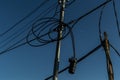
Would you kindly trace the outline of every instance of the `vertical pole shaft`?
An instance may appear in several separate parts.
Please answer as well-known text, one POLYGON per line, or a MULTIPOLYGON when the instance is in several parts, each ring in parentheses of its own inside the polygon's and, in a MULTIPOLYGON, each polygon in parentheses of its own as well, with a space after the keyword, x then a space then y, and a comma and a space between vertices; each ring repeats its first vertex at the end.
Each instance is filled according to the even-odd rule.
POLYGON ((62 22, 64 21, 64 12, 66 0, 61 0, 60 7, 60 19, 58 31, 58 38, 56 46, 56 51, 54 63, 53 76, 53 80, 58 80, 58 73, 59 69, 60 55, 61 41, 60 39, 62 38, 62 32, 63 26, 62 22))
POLYGON ((108 33, 104 32, 104 46, 103 46, 106 54, 106 58, 107 66, 108 78, 110 80, 114 80, 113 68, 110 56, 110 52, 109 43, 107 36, 107 34, 108 33))

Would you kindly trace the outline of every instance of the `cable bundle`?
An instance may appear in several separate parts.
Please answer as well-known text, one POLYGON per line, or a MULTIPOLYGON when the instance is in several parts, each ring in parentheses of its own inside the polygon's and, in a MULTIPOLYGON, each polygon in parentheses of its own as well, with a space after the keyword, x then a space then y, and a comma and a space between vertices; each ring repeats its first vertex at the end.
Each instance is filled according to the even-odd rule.
POLYGON ((64 23, 65 22, 60 22, 59 19, 53 18, 41 18, 43 19, 39 19, 34 23, 33 23, 32 27, 28 34, 26 38, 27 43, 31 46, 37 47, 45 45, 49 43, 64 39, 70 32, 71 30, 70 26, 64 23), (58 39, 58 31, 60 30, 60 26, 62 26, 62 38, 58 39), (32 37, 32 40, 33 38, 35 39, 34 43, 33 41, 32 42, 30 41, 32 37), (37 42, 37 44, 35 44, 35 42, 36 40, 37 42))

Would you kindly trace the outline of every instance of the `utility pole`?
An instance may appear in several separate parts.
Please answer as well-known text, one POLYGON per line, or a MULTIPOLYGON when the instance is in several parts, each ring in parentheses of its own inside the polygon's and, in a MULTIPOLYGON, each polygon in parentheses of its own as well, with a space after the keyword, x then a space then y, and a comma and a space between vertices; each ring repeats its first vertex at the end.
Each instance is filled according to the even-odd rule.
POLYGON ((58 80, 58 73, 59 69, 60 55, 61 41, 62 35, 62 31, 64 27, 63 25, 64 17, 64 12, 66 0, 59 0, 60 6, 60 19, 58 29, 58 38, 56 46, 56 51, 54 63, 53 76, 53 80, 58 80))
POLYGON ((113 68, 110 56, 110 49, 109 42, 107 37, 107 33, 105 31, 104 33, 104 38, 103 45, 106 55, 107 69, 108 75, 108 79, 110 80, 114 80, 113 68))

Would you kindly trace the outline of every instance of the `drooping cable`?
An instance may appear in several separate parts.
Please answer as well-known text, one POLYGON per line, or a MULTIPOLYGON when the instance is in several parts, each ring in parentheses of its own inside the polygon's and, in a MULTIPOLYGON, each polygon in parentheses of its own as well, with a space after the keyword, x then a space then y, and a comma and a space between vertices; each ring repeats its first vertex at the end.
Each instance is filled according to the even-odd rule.
POLYGON ((100 42, 102 43, 102 35, 101 37, 102 33, 101 26, 102 22, 103 10, 104 12, 105 5, 104 5, 101 10, 100 12, 99 23, 98 23, 99 35, 100 42))
MULTIPOLYGON (((36 38, 31 39, 24 42, 22 42, 23 41, 26 39, 26 37, 21 39, 3 51, 0 52, 0 54, 2 54, 12 50, 15 49, 28 43, 31 43, 32 41, 35 41, 37 38, 35 37, 36 38), (21 42, 22 42, 22 43, 21 42)), ((41 39, 43 37, 51 33, 50 32, 45 33, 42 35, 39 36, 39 39, 41 39)), ((63 34, 63 37, 61 39, 64 39, 68 33, 68 31, 67 34, 66 33, 65 34, 63 34)), ((48 44, 47 42, 46 44, 45 43, 38 46, 42 46, 48 44)), ((56 39, 54 39, 54 41, 51 41, 49 40, 49 43, 56 41, 56 39)), ((68 28, 67 30, 71 30, 69 29, 69 26, 65 28, 68 28)), ((66 29, 65 30, 66 30, 66 29)), ((53 30, 54 31, 54 30, 53 30)), ((44 40, 44 39, 43 39, 44 40)))
MULTIPOLYGON (((73 28, 75 24, 79 22, 79 20, 93 12, 95 10, 96 10, 101 7, 107 3, 111 1, 112 0, 108 1, 107 1, 101 5, 95 8, 89 12, 84 15, 80 17, 76 20, 71 21, 69 24, 74 23, 72 27, 73 28)), ((58 73, 61 73, 68 69, 69 67, 69 66, 65 68, 58 73)), ((90 55, 86 55, 81 59, 79 61, 87 57, 88 56, 90 55)), ((46 80, 47 80, 53 77, 54 76, 51 76, 45 79, 46 80)))
MULTIPOLYGON (((77 64, 84 60, 85 59, 89 56, 91 55, 96 51, 101 48, 102 45, 101 44, 99 45, 90 51, 85 55, 77 60, 77 64)), ((59 74, 65 71, 70 67, 68 66, 63 69, 59 71, 59 74)), ((52 75, 48 77, 44 80, 48 80, 54 76, 52 75)))
MULTIPOLYGON (((101 4, 95 8, 91 10, 85 14, 81 16, 77 19, 70 21, 67 25, 73 24, 73 23, 75 24, 71 27, 73 28, 76 23, 80 21, 78 20, 80 20, 93 12, 98 9, 105 5, 111 1, 113 0, 108 0, 110 1, 107 1, 101 4)), ((5 50, 1 52, 0 53, 1 54, 5 53, 12 50, 24 45, 28 43, 26 42, 24 42, 18 45, 17 44, 23 41, 24 41, 25 38, 24 38, 20 40, 5 50)), ((31 42, 35 40, 37 39, 35 38, 31 40, 28 41, 31 42)), ((66 34, 66 36, 67 36, 67 35, 66 34)))
MULTIPOLYGON (((6 39, 5 39, 0 43, 4 45, 1 45, 2 48, 6 46, 7 45, 8 46, 10 42, 11 42, 17 38, 25 32, 29 30, 31 27, 31 23, 35 22, 37 18, 38 19, 40 16, 41 18, 46 16, 46 14, 47 14, 54 10, 55 6, 57 6, 55 2, 54 4, 50 5, 50 7, 41 12, 41 13, 29 22, 19 29, 19 31, 14 31, 13 35, 12 33, 11 36, 6 37, 6 39), (6 41, 7 41, 7 42, 6 43, 6 41)), ((22 40, 21 39, 18 41, 19 43, 26 39, 26 37, 24 34, 25 38, 24 36, 22 40)), ((16 44, 15 47, 17 44, 16 42, 16 44)), ((55 17, 55 14, 54 15, 55 17)))
MULTIPOLYGON (((32 28, 31 31, 33 33, 29 33, 26 39, 27 39, 28 44, 32 45, 32 46, 36 47, 41 46, 41 45, 50 43, 58 40, 57 37, 57 33, 59 29, 59 19, 51 18, 44 18, 43 19, 39 19, 39 20, 35 22, 37 23, 34 23, 32 28), (37 44, 36 46, 31 44, 32 43, 29 43, 29 36, 30 38, 29 34, 33 34, 33 35, 40 44, 40 45, 37 44), (52 36, 53 35, 55 36, 52 36)), ((66 34, 67 36, 70 30, 70 27, 64 23, 62 21, 61 25, 62 23, 64 28, 63 31, 62 38, 60 39, 64 39, 66 36, 66 34)))
POLYGON ((76 49, 75 51, 76 47, 75 49, 75 43, 73 31, 71 31, 70 34, 72 43, 73 53, 73 57, 76 58, 76 49))
POLYGON ((97 10, 102 7, 108 3, 112 1, 113 0, 108 0, 106 1, 95 8, 89 11, 85 14, 81 16, 77 19, 71 21, 67 24, 72 24, 72 28, 83 18, 87 16, 93 12, 97 10))
MULTIPOLYGON (((99 36, 101 44, 103 43, 103 42, 101 34, 102 34, 101 31, 101 27, 102 19, 103 11, 105 7, 105 5, 104 5, 100 13, 99 22, 98 26, 99 28, 99 36)), ((116 50, 118 49, 114 49, 116 48, 111 44, 109 42, 110 47, 116 52, 119 57, 120 57, 120 53, 116 50)), ((113 3, 114 3, 114 2, 113 1, 113 3)), ((116 11, 115 10, 115 12, 116 12, 116 11)), ((111 61, 110 62, 111 64, 111 61)))
POLYGON ((120 27, 119 23, 118 16, 116 8, 115 0, 112 1, 113 5, 114 11, 116 22, 118 33, 120 38, 120 27))

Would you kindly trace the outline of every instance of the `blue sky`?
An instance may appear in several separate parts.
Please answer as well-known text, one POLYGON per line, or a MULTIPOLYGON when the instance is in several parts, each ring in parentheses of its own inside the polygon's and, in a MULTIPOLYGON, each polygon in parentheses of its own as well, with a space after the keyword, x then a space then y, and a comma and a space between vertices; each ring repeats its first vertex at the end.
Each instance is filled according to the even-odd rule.
MULTIPOLYGON (((55 56, 56 42, 54 42, 43 46, 37 47, 33 47, 27 44, 13 50, 4 53, 4 54, 0 55, 0 80, 43 80, 51 75, 52 75, 53 71, 54 57, 55 56)), ((75 39, 76 55, 77 60, 86 54, 100 44, 98 29, 98 26, 100 14, 102 8, 99 8, 99 9, 90 14, 82 19, 74 26, 73 31, 75 39)), ((88 57, 77 65, 76 72, 72 75, 67 72, 69 71, 66 71, 60 74, 58 80, 106 80, 109 78, 107 77, 106 62, 104 50, 101 46, 101 48, 88 57)), ((31 29, 33 24, 34 23, 39 19, 48 17, 52 17, 54 15, 55 9, 59 12, 59 6, 57 9, 56 7, 58 3, 57 4, 57 0, 46 0, 47 1, 45 5, 44 5, 31 15, 26 18, 23 22, 16 26, 4 35, 0 37, 0 53, 5 50, 12 45, 26 36, 31 29), (46 9, 51 8, 52 5, 53 7, 51 10, 47 12, 46 9)), ((34 10, 42 3, 45 1, 45 0, 11 0, 13 1, 7 0, 0 0, 0 12, 1 10, 0 19, 0 34, 4 33, 7 30, 14 25, 24 17, 29 14, 34 10)), ((117 27, 114 12, 112 1, 105 5, 102 17, 102 25, 101 23, 102 34, 105 30, 108 34, 108 37, 111 44, 120 52, 119 45, 120 47, 120 38, 117 31, 117 27)), ((75 2, 68 6, 65 10, 65 23, 71 22, 70 21, 78 18, 96 7, 106 1, 107 0, 75 0, 75 2)), ((70 36, 68 36, 63 40, 62 41, 61 51, 60 62, 60 70, 64 68, 69 65, 68 59, 73 56, 71 40, 70 36)), ((110 50, 111 59, 113 64, 114 74, 115 80, 120 80, 120 68, 119 70, 120 64, 119 65, 120 59, 120 57, 116 54, 112 48, 110 50)), ((120 24, 120 11, 119 9, 120 5, 120 1, 118 0, 114 0, 116 5, 116 8, 119 22, 120 24)), ((23 41, 17 44, 18 45, 26 41, 27 40, 23 40, 23 41)), ((58 13, 58 14, 55 18, 59 19, 59 13, 58 13)), ((37 44, 39 44, 38 41, 37 44)), ((37 42, 32 42, 35 43, 37 42)))

